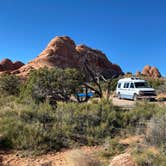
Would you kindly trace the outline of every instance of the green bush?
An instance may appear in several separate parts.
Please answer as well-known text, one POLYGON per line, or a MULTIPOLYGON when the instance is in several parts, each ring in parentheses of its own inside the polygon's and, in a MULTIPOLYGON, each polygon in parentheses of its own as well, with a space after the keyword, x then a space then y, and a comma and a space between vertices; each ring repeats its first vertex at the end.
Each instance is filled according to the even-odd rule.
POLYGON ((7 142, 8 147, 10 148, 22 150, 45 151, 47 151, 53 149, 58 150, 66 145, 64 143, 63 141, 64 135, 63 135, 59 120, 57 120, 56 114, 53 112, 51 107, 47 104, 36 105, 32 102, 31 105, 27 105, 15 103, 10 103, 9 107, 5 106, 0 109, 0 132, 2 137, 3 142, 1 140, 1 144, 7 142))
POLYGON ((157 80, 157 78, 155 79, 149 78, 148 81, 151 86, 152 87, 156 89, 158 89, 158 87, 162 85, 164 83, 162 79, 158 78, 157 80))
POLYGON ((141 103, 136 103, 136 104, 135 108, 132 109, 128 111, 125 111, 123 117, 123 122, 125 127, 125 125, 128 126, 135 126, 135 127, 141 122, 149 120, 154 116, 157 115, 155 116, 164 115, 165 113, 165 108, 164 106, 160 106, 157 104, 150 103, 146 102, 139 102, 141 103))
POLYGON ((0 76, 0 93, 4 93, 8 95, 18 95, 20 90, 20 81, 18 77, 14 75, 6 74, 4 74, 0 76))

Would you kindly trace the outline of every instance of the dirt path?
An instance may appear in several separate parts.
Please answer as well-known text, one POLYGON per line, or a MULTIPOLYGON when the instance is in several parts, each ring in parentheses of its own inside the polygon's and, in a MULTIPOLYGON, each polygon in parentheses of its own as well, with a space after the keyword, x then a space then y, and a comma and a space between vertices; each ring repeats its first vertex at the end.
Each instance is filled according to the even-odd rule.
POLYGON ((128 100, 120 99, 113 97, 115 98, 111 98, 114 105, 124 108, 130 108, 128 109, 133 108, 134 108, 135 104, 135 102, 131 100, 128 100))
MULTIPOLYGON (((120 99, 113 97, 111 98, 114 105, 124 108, 131 109, 135 107, 136 102, 131 100, 124 99, 120 99)), ((156 103, 157 104, 166 106, 166 101, 162 101, 164 102, 149 102, 152 103, 156 103)))
MULTIPOLYGON (((0 166, 68 166, 67 160, 66 159, 69 154, 71 151, 71 149, 67 150, 63 150, 60 152, 55 153, 51 153, 43 155, 36 157, 22 157, 15 152, 8 153, 0 152, 0 166)), ((96 152, 97 152, 102 149, 101 147, 97 146, 91 147, 87 147, 85 146, 78 149, 84 153, 88 154, 92 154, 96 152)))

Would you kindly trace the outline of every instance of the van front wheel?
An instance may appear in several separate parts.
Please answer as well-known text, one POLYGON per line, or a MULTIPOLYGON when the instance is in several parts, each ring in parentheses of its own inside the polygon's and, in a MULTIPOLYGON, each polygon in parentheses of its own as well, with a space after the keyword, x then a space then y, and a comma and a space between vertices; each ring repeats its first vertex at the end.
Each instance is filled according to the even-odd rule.
POLYGON ((138 99, 138 95, 136 94, 134 94, 133 99, 135 101, 139 100, 138 99))

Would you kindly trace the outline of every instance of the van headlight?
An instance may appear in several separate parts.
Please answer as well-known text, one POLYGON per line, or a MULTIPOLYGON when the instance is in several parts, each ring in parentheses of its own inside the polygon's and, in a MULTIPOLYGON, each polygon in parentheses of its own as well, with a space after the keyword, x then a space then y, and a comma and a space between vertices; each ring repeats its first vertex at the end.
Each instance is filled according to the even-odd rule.
POLYGON ((143 91, 139 91, 139 95, 144 95, 144 92, 143 91))

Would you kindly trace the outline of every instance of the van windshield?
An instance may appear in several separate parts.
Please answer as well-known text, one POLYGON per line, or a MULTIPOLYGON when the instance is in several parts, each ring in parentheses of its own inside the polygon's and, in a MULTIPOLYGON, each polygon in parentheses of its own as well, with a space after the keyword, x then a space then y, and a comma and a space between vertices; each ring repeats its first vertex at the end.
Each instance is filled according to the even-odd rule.
POLYGON ((138 88, 150 88, 149 84, 146 82, 135 82, 135 87, 138 88))

